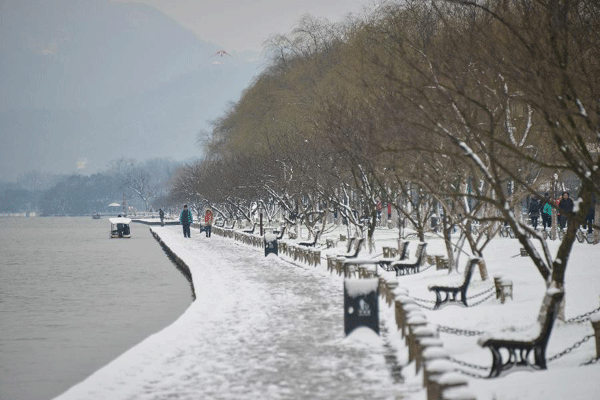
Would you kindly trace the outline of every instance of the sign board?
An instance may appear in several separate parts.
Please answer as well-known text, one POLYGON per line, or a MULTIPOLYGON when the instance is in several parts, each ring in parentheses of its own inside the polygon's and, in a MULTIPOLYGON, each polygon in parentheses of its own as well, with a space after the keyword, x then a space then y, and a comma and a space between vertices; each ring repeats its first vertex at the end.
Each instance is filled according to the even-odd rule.
POLYGON ((356 328, 362 326, 371 328, 375 333, 379 334, 378 303, 378 296, 379 278, 372 279, 344 279, 344 322, 345 334, 348 335, 356 328))
POLYGON ((278 255, 278 251, 277 236, 274 234, 268 234, 264 235, 265 257, 269 254, 274 253, 272 254, 278 255))

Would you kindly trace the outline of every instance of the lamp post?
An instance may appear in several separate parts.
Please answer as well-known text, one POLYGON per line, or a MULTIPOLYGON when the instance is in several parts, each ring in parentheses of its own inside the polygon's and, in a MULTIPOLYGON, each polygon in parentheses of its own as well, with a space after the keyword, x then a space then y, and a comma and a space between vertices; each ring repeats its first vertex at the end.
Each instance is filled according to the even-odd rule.
MULTIPOLYGON (((551 204, 553 205, 552 210, 552 218, 551 237, 554 241, 557 237, 557 211, 556 207, 553 206, 556 204, 551 204)), ((553 196, 551 200, 552 203, 555 203, 555 199, 557 198, 557 190, 558 174, 554 172, 553 179, 553 196)))
POLYGON ((260 232, 260 236, 263 236, 264 232, 263 231, 263 209, 262 204, 260 204, 258 209, 259 213, 259 218, 260 232))

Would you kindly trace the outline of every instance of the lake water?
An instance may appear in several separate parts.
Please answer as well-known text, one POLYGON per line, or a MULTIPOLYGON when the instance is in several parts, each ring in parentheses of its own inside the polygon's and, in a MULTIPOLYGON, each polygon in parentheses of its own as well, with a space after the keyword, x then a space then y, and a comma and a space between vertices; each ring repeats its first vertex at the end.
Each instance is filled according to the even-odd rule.
POLYGON ((190 284, 171 262, 151 235, 147 225, 132 223, 132 239, 109 239, 108 234, 110 225, 107 218, 94 220, 90 217, 53 217, 49 218, 0 218, 0 400, 27 400, 50 399, 60 394, 150 335, 169 325, 181 315, 193 300, 190 284))

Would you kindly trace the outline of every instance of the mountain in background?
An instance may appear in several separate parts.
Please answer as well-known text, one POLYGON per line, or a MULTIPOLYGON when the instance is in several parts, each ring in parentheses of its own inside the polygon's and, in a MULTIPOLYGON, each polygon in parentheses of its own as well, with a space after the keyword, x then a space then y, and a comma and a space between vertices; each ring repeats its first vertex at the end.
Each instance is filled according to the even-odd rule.
POLYGON ((123 156, 140 160, 161 157, 183 160, 200 156, 201 152, 196 143, 198 131, 210 129, 210 121, 221 116, 230 102, 236 101, 263 65, 256 52, 234 54, 232 58, 215 56, 220 46, 200 40, 191 32, 160 12, 148 6, 134 3, 114 3, 107 0, 4 0, 0 5, 0 127, 0 180, 13 180, 19 174, 36 169, 51 173, 92 172, 102 169, 110 161, 123 156))

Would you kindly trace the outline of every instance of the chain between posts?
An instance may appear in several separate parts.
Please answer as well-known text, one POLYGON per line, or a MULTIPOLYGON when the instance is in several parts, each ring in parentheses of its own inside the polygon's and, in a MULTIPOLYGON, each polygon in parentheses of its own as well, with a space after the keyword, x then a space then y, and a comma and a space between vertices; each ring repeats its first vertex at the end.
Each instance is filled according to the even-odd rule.
POLYGON ((563 356, 569 353, 573 350, 579 347, 591 338, 595 336, 596 335, 591 334, 586 336, 581 340, 577 342, 572 346, 553 356, 548 359, 548 362, 551 362, 562 357, 563 356))
POLYGON ((420 273, 421 272, 425 271, 429 269, 434 265, 430 265, 422 269, 420 269, 420 273))
POLYGON ((460 365, 463 366, 485 371, 490 369, 490 367, 486 367, 479 365, 470 363, 450 357, 449 359, 450 361, 460 365))
MULTIPOLYGON (((489 299, 496 294, 494 293, 496 292, 492 292, 486 297, 481 300, 470 305, 470 307, 472 307, 480 304, 489 299)), ((492 289, 494 289, 493 287, 492 289)))
POLYGON ((488 377, 481 375, 469 372, 459 368, 457 371, 458 372, 467 376, 469 376, 478 379, 484 379, 488 377))
POLYGON ((583 366, 595 364, 599 359, 600 361, 600 355, 599 357, 595 357, 591 359, 587 362, 581 364, 580 366, 583 366))
POLYGON ((440 332, 456 335, 463 336, 471 337, 472 336, 479 336, 485 333, 484 331, 480 331, 463 329, 455 328, 442 325, 438 325, 437 330, 440 332))
POLYGON ((583 314, 569 319, 565 321, 565 324, 575 323, 579 324, 590 320, 590 316, 600 311, 600 307, 596 309, 583 314))
MULTIPOLYGON (((426 305, 422 304, 415 303, 420 307, 423 308, 430 310, 434 310, 434 307, 430 307, 426 305)), ((423 300, 417 299, 414 300, 421 301, 425 301, 429 303, 430 301, 423 300)), ((432 302, 430 303, 434 303, 436 302, 432 302)))
POLYGON ((468 298, 466 299, 472 299, 483 295, 490 292, 495 289, 495 286, 493 286, 488 289, 484 291, 474 295, 466 297, 468 298))

